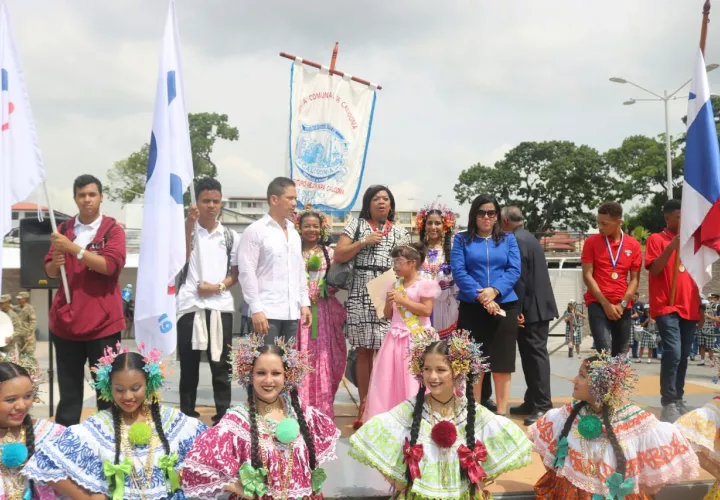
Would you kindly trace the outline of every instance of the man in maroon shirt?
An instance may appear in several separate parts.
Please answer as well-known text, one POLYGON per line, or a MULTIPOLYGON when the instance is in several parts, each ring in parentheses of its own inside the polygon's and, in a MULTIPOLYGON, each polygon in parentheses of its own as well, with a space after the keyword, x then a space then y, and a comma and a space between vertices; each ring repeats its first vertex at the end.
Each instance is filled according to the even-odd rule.
MULTIPOLYGON (((126 243, 124 230, 115 220, 100 213, 100 206, 103 198, 101 181, 90 175, 82 175, 74 181, 74 199, 79 211, 78 215, 58 227, 58 232, 52 234, 51 239, 52 244, 45 258, 45 273, 52 278, 60 277, 60 265, 65 265, 72 303, 67 303, 62 285, 56 294, 50 313, 50 336, 56 350, 57 370, 60 395, 56 418, 57 423, 67 426, 79 423, 82 409, 83 397, 84 365, 89 360, 92 365, 102 356, 105 347, 115 345, 121 338, 121 333, 125 326, 121 295, 118 283, 119 276, 125 264, 126 252, 126 243)), ((107 409, 111 404, 97 399, 98 409, 107 409)))
POLYGON ((653 234, 649 237, 646 245, 645 266, 649 273, 650 315, 655 320, 663 345, 663 354, 661 362, 660 386, 663 421, 672 422, 688 411, 683 400, 685 379, 688 361, 693 342, 697 324, 701 317, 699 289, 681 262, 677 269, 676 292, 672 305, 670 299, 673 276, 675 272, 675 256, 679 246, 679 230, 681 215, 681 204, 679 200, 669 200, 663 208, 666 227, 662 232, 653 234))
POLYGON ((642 264, 642 250, 638 241, 622 231, 622 206, 615 202, 605 202, 598 209, 597 218, 599 233, 591 236, 585 241, 581 257, 583 277, 587 289, 585 300, 588 307, 588 318, 596 349, 611 351, 613 356, 627 351, 631 332, 631 315, 632 297, 636 293, 639 283, 639 274, 642 264))

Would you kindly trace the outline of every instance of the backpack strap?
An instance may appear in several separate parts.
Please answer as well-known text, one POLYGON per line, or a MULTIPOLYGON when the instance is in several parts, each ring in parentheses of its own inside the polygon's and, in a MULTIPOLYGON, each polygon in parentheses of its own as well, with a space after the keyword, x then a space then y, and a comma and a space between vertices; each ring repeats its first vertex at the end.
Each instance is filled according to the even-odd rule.
MULTIPOLYGON (((230 276, 232 271, 231 270, 232 266, 231 255, 234 239, 233 233, 231 229, 223 225, 225 244, 226 244, 227 268, 226 276, 230 276)), ((180 289, 184 285, 187 279, 187 275, 189 270, 189 260, 183 267, 178 276, 178 280, 176 288, 176 296, 180 289)), ((195 248, 195 225, 191 231, 191 255, 195 248)))

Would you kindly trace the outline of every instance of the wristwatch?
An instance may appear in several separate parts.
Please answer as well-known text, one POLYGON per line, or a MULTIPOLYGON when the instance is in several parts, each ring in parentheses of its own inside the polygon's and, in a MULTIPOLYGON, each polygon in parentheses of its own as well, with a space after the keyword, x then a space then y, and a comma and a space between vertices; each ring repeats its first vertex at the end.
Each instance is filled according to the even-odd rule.
POLYGON ((224 293, 226 290, 226 286, 222 282, 218 284, 219 290, 218 289, 218 294, 224 293))
POLYGON ((620 303, 620 305, 624 308, 626 308, 628 304, 626 300, 622 300, 620 303))
POLYGON ((83 260, 84 256, 86 250, 85 249, 81 249, 80 252, 78 252, 76 256, 79 261, 83 260))

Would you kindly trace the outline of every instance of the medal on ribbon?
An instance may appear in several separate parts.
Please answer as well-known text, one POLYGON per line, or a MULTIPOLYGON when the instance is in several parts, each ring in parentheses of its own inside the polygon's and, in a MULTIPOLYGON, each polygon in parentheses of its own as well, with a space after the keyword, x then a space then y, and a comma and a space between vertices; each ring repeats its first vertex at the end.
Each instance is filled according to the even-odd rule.
POLYGON ((621 231, 621 238, 617 252, 615 255, 613 255, 610 244, 609 238, 605 236, 606 244, 607 248, 613 270, 610 275, 613 280, 617 280, 619 277, 619 273, 614 270, 617 266, 618 261, 622 251, 624 243, 624 233, 625 232, 621 231))

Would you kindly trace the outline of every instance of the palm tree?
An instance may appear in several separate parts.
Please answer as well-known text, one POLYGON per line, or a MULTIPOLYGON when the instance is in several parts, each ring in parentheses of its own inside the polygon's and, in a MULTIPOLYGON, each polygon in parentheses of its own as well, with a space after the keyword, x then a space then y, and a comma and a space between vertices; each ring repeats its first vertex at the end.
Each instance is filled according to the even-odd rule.
POLYGON ((645 243, 650 234, 648 230, 642 226, 638 226, 633 229, 633 230, 631 234, 637 240, 642 243, 645 243))

